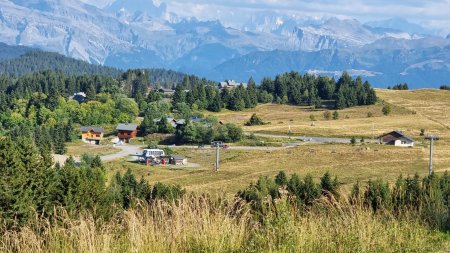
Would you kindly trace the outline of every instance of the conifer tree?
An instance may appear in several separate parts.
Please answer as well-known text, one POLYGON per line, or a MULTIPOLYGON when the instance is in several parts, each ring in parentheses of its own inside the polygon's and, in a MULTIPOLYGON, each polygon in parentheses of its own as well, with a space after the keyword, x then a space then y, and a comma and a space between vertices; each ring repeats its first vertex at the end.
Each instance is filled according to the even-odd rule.
POLYGON ((280 186, 286 186, 288 182, 287 177, 284 171, 281 171, 276 175, 275 179, 275 183, 280 186))
POLYGON ((158 128, 154 118, 153 117, 152 113, 148 112, 147 112, 144 117, 143 121, 141 123, 140 127, 141 135, 145 135, 152 134, 158 131, 158 128))
POLYGON ((95 87, 93 83, 91 83, 87 86, 86 93, 86 99, 89 101, 94 101, 96 97, 96 91, 95 87))
POLYGON ((23 164, 20 153, 15 143, 8 137, 0 141, 0 214, 2 217, 4 224, 9 227, 17 225, 22 225, 31 217, 33 209, 32 194, 31 190, 28 185, 29 175, 23 164))
POLYGON ((66 138, 64 132, 64 126, 60 124, 58 124, 53 130, 53 143, 54 153, 62 155, 66 153, 66 151, 67 151, 65 142, 66 138))
POLYGON ((213 112, 220 112, 222 108, 222 104, 221 97, 219 93, 217 93, 212 100, 209 105, 208 110, 212 111, 213 112))
POLYGON ((179 103, 185 103, 186 101, 186 93, 181 85, 177 85, 179 86, 176 86, 175 91, 172 98, 172 104, 174 107, 179 103))

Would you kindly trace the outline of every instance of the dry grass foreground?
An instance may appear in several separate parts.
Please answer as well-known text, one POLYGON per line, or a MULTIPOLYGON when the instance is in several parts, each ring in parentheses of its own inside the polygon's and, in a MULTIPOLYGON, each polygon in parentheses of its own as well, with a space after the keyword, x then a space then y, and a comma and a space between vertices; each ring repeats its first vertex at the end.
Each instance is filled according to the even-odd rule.
POLYGON ((270 211, 265 217, 264 225, 256 221, 245 207, 237 210, 231 206, 213 202, 205 198, 184 198, 177 204, 159 202, 150 207, 146 205, 138 209, 126 211, 122 216, 105 223, 100 223, 89 216, 82 215, 77 219, 68 218, 63 212, 59 217, 60 223, 37 219, 35 225, 31 225, 19 231, 6 231, 0 239, 0 251, 5 252, 186 252, 338 252, 437 252, 448 249, 449 244, 441 234, 421 224, 417 220, 405 213, 405 218, 397 219, 389 214, 374 214, 370 211, 359 207, 352 207, 345 203, 331 208, 325 203, 318 203, 317 209, 299 217, 283 199, 277 203, 276 214, 270 211))

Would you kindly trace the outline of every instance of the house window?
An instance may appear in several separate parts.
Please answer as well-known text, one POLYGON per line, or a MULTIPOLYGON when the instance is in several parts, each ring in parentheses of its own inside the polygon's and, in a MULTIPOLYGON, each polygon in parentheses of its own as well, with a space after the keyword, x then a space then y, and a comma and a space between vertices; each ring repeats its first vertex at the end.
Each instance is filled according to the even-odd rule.
POLYGON ((96 137, 100 137, 100 134, 97 134, 96 137))

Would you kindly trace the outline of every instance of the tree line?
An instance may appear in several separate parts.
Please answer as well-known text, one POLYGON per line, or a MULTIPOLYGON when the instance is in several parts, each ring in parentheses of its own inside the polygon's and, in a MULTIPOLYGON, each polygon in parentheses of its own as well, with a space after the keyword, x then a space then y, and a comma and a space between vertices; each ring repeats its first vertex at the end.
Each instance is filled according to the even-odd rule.
POLYGON ((239 192, 236 196, 251 204, 253 211, 261 218, 274 207, 273 202, 287 194, 293 205, 302 213, 308 210, 320 199, 324 198, 337 202, 345 198, 352 205, 370 209, 375 213, 387 211, 400 217, 405 213, 414 214, 432 227, 445 231, 450 231, 450 175, 447 171, 441 175, 434 174, 421 178, 417 175, 410 177, 399 176, 394 185, 380 179, 370 180, 365 184, 359 182, 355 183, 349 196, 343 195, 339 189, 341 184, 337 178, 332 178, 328 172, 323 175, 318 183, 314 182, 312 176, 308 174, 303 179, 295 173, 288 178, 282 170, 275 178, 263 177, 259 178, 256 183, 252 183, 246 189, 239 192))
POLYGON ((401 83, 397 84, 391 87, 390 86, 386 87, 389 89, 396 90, 409 90, 409 87, 407 83, 401 83))
POLYGON ((204 109, 217 112, 224 108, 235 111, 240 111, 249 108, 254 108, 259 103, 286 103, 294 105, 301 105, 317 107, 321 107, 325 104, 330 104, 337 109, 341 109, 354 106, 375 104, 377 98, 375 92, 367 81, 363 82, 360 76, 354 79, 345 71, 337 81, 331 78, 324 76, 317 76, 308 74, 302 75, 297 72, 292 72, 279 75, 273 80, 270 78, 264 78, 258 87, 251 77, 246 86, 240 85, 232 89, 225 88, 220 90, 214 87, 216 83, 192 77, 185 77, 182 84, 177 86, 173 98, 173 104, 185 103, 193 108, 204 109))
POLYGON ((82 212, 88 212, 98 218, 108 219, 116 215, 118 211, 136 206, 141 200, 149 203, 158 199, 165 199, 171 201, 179 198, 185 194, 185 190, 178 186, 174 186, 158 183, 152 186, 144 179, 137 180, 133 174, 129 171, 122 175, 118 172, 113 178, 111 183, 107 184, 106 169, 98 156, 84 155, 78 165, 71 156, 62 166, 57 163, 54 167, 50 153, 45 150, 39 150, 32 139, 25 137, 21 137, 14 140, 5 136, 0 142, 0 217, 3 226, 10 228, 17 228, 26 224, 37 215, 43 217, 53 217, 58 208, 64 208, 72 217, 78 215, 82 212))

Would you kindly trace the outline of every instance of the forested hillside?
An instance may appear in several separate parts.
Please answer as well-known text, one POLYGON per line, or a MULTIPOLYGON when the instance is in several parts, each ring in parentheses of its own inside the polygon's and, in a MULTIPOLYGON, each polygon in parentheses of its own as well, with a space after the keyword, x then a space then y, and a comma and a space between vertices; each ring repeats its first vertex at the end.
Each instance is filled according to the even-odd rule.
POLYGON ((32 51, 36 51, 38 49, 29 48, 31 47, 19 46, 11 46, 0 42, 0 61, 11 59, 18 57, 28 52, 32 51))
POLYGON ((121 72, 120 70, 114 68, 95 65, 79 60, 72 59, 56 53, 37 51, 30 51, 16 58, 4 60, 0 62, 0 74, 6 74, 18 76, 39 71, 48 70, 60 71, 66 74, 73 75, 81 75, 85 74, 94 75, 101 75, 114 77, 118 76, 121 72))
MULTIPOLYGON (((36 72, 49 70, 62 72, 66 75, 98 75, 118 78, 124 71, 116 68, 86 63, 88 62, 67 57, 57 53, 41 51, 33 48, 21 46, 11 46, 0 42, 0 74, 20 76, 36 72)), ((148 82, 157 87, 173 88, 177 83, 181 83, 185 74, 177 71, 156 68, 154 69, 145 69, 148 75, 148 82)))

